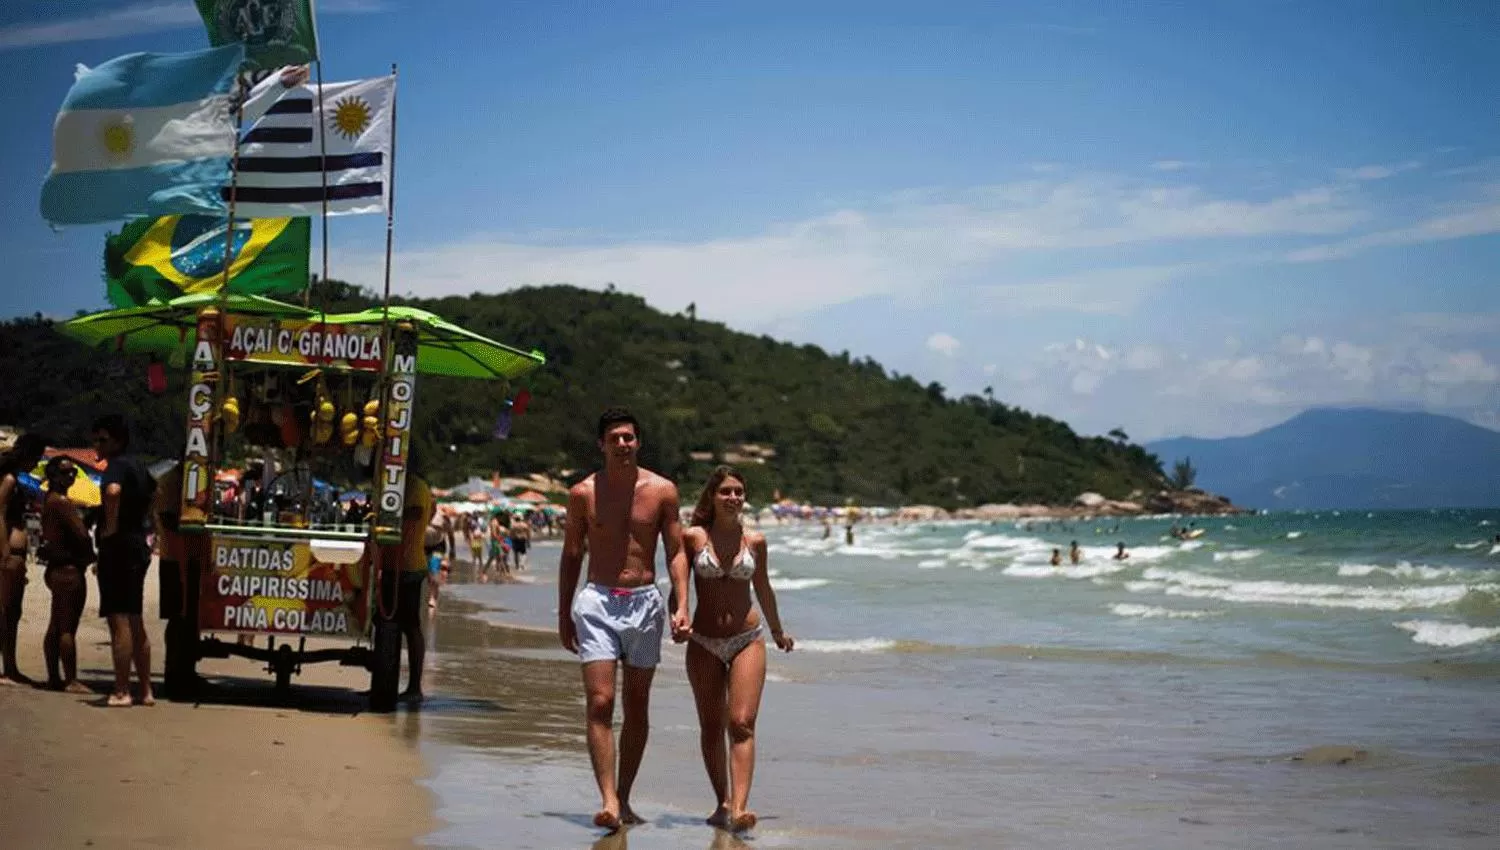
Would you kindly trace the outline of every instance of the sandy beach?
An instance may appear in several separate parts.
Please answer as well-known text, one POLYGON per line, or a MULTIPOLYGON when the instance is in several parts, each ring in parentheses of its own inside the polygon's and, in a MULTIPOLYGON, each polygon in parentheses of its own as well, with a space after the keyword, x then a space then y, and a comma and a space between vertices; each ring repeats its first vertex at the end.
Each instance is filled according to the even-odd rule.
MULTIPOLYGON (((203 661, 199 671, 213 683, 200 704, 173 703, 160 698, 156 707, 103 708, 112 677, 106 627, 97 614, 97 588, 90 576, 90 600, 78 636, 80 679, 95 689, 92 697, 20 687, 0 687, 0 747, 6 755, 0 781, 0 846, 22 850, 71 847, 248 848, 279 847, 360 848, 409 847, 435 827, 430 796, 417 782, 424 774, 414 714, 368 715, 358 693, 368 685, 365 671, 325 664, 308 666, 293 680, 294 700, 279 707, 271 676, 248 659, 203 661)), ((20 635, 22 671, 35 679, 45 678, 41 646, 50 598, 36 565, 31 566, 20 635)), ((154 673, 160 682, 163 622, 157 618, 157 580, 154 566, 146 584, 146 621, 152 632, 154 673)))

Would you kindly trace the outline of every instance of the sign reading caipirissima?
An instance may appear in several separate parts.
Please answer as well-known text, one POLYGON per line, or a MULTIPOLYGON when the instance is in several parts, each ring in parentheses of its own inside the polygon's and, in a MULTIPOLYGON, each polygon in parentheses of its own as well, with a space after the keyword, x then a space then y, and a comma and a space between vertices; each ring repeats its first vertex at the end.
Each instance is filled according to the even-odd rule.
POLYGON ((366 572, 361 564, 320 561, 308 541, 269 538, 214 535, 208 564, 202 573, 199 613, 200 630, 248 631, 306 635, 362 636, 368 624, 369 598, 363 579, 366 572))
POLYGON ((380 369, 384 366, 382 328, 377 325, 339 325, 307 320, 226 314, 223 332, 225 359, 236 361, 305 365, 330 366, 372 371, 380 369))

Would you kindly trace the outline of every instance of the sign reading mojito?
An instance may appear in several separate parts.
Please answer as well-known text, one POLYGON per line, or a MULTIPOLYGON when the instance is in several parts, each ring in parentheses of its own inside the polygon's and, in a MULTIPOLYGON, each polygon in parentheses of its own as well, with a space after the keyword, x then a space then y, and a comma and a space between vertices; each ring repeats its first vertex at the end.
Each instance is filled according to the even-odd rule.
POLYGON ((380 489, 376 510, 376 537, 383 544, 399 542, 401 538, 407 476, 411 450, 411 431, 414 411, 417 368, 417 338, 415 330, 410 322, 400 322, 393 329, 391 344, 393 355, 387 375, 387 391, 384 408, 385 424, 385 440, 377 477, 380 489))
POLYGON ((358 562, 363 543, 349 545, 325 561, 310 541, 256 536, 214 535, 202 579, 199 610, 199 628, 206 630, 228 630, 310 635, 363 636, 368 624, 369 598, 363 578, 367 572, 358 562))

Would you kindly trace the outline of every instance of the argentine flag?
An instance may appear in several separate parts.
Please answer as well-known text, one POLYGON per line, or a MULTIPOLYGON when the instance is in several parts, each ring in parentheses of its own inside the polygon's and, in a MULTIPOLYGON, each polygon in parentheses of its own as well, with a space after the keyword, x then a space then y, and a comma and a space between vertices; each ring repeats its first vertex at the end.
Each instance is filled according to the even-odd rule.
POLYGON ((41 191, 41 214, 55 224, 80 224, 113 221, 134 217, 182 214, 223 214, 222 188, 228 184, 236 138, 229 95, 244 56, 244 44, 235 44, 184 54, 135 53, 115 58, 91 70, 82 68, 59 113, 54 126, 54 162, 41 191))

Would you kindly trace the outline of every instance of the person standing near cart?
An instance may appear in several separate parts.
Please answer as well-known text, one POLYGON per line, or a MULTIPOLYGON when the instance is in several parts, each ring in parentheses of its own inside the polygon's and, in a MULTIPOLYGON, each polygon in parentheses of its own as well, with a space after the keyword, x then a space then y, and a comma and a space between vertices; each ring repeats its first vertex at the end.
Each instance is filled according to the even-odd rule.
POLYGON ((45 454, 46 442, 40 435, 29 433, 20 436, 10 451, 0 456, 0 657, 0 685, 30 684, 30 680, 21 674, 17 665, 17 638, 27 576, 27 556, 29 541, 26 523, 27 495, 21 484, 20 475, 31 471, 45 454))
POLYGON ((402 699, 419 703, 423 699, 422 678, 425 650, 422 616, 427 600, 426 585, 429 569, 425 540, 426 532, 435 511, 435 503, 429 486, 412 463, 407 470, 402 525, 402 539, 399 545, 383 547, 381 578, 382 603, 377 613, 390 612, 406 642, 408 654, 408 686, 401 694, 402 699))
POLYGON ((129 687, 130 670, 133 662, 140 688, 140 705, 155 705, 150 676, 150 640, 142 619, 144 586, 151 556, 147 541, 148 519, 156 484, 140 459, 127 453, 130 437, 124 418, 116 413, 101 417, 92 424, 96 453, 108 463, 101 478, 102 520, 97 527, 97 575, 100 616, 107 620, 111 638, 115 683, 106 705, 113 707, 129 707, 132 703, 129 687))

